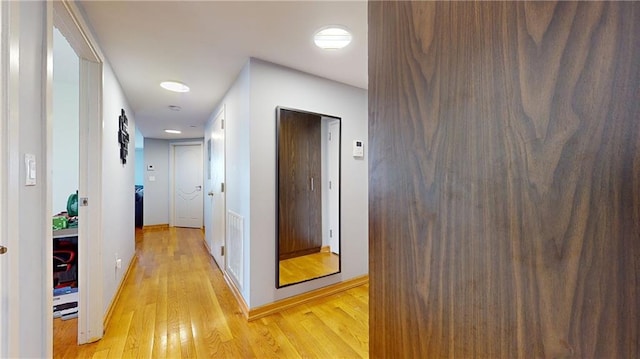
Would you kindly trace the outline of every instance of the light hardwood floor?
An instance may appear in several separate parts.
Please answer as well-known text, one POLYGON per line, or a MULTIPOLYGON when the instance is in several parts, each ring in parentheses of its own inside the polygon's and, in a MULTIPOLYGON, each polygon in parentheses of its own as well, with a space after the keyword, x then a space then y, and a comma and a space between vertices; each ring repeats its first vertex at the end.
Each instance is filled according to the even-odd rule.
POLYGON ((221 273, 204 247, 202 230, 172 228, 136 233, 136 255, 138 259, 123 287, 120 299, 115 305, 110 323, 102 340, 96 343, 79 346, 75 345, 76 338, 73 320, 56 323, 54 337, 54 358, 134 358, 181 358, 185 357, 212 358, 294 358, 305 357, 328 358, 351 358, 368 357, 368 284, 251 322, 245 320, 235 299, 227 286, 221 273))
POLYGON ((279 281, 280 285, 285 285, 299 282, 313 278, 319 277, 338 272, 339 268, 339 256, 330 252, 319 252, 302 256, 287 259, 279 261, 279 281))

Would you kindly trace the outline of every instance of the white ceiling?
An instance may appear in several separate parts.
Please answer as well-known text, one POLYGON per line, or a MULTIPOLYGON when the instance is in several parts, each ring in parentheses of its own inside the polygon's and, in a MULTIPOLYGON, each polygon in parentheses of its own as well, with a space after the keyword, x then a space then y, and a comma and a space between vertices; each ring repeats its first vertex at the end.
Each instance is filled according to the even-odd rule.
POLYGON ((116 74, 134 112, 137 127, 146 138, 185 138, 202 137, 204 125, 213 111, 250 57, 254 57, 362 88, 367 88, 367 3, 363 1, 288 1, 282 2, 260 1, 255 2, 235 1, 79 1, 80 5, 93 29, 100 46, 116 74), (343 50, 325 51, 315 47, 312 36, 319 28, 334 24, 346 26, 353 33, 353 42, 343 50), (191 91, 183 94, 173 93, 160 88, 159 83, 166 80, 178 80, 190 86, 191 91), (183 131, 182 135, 169 135, 162 131, 168 128, 175 128, 183 131), (168 109, 169 104, 181 106, 182 110, 178 112, 168 109))

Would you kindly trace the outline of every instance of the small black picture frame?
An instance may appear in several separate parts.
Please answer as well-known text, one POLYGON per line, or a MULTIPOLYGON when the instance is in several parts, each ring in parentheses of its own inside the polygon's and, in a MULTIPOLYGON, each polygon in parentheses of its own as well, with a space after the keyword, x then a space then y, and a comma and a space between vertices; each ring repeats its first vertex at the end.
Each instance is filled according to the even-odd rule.
POLYGON ((120 145, 119 155, 123 165, 127 163, 126 159, 128 155, 129 134, 128 131, 128 119, 124 109, 121 109, 121 113, 119 117, 119 122, 118 141, 120 145))

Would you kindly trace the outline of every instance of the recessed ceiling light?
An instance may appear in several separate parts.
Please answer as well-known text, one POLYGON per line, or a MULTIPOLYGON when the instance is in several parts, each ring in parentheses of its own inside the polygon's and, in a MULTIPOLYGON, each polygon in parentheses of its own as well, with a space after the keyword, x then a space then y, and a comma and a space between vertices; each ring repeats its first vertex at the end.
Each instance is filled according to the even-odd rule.
POLYGON ((185 84, 179 82, 173 81, 164 81, 166 82, 161 82, 160 86, 165 89, 170 91, 177 92, 189 92, 190 88, 185 84))
POLYGON ((350 32, 343 27, 335 26, 331 26, 323 28, 316 32, 314 36, 314 41, 317 46, 323 49, 330 50, 334 50, 343 48, 349 44, 352 40, 352 36, 350 32))
POLYGON ((164 132, 172 134, 181 134, 181 131, 180 130, 166 129, 165 128, 164 132))
POLYGON ((181 107, 176 105, 169 105, 168 108, 173 111, 180 111, 181 109, 181 107))

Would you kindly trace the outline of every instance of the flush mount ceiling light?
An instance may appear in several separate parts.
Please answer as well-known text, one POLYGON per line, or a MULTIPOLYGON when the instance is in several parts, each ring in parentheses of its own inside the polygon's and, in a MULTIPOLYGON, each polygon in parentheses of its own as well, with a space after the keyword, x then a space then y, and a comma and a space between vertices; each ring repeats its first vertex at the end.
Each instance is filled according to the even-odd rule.
POLYGON ((181 134, 181 131, 180 130, 166 129, 165 128, 164 132, 172 134, 181 134))
POLYGON ((328 50, 335 50, 343 48, 347 46, 352 40, 352 36, 350 32, 344 28, 339 26, 331 26, 320 29, 314 36, 314 41, 316 45, 320 48, 328 50))
POLYGON ((160 86, 165 89, 170 91, 177 92, 189 92, 190 88, 185 84, 179 82, 173 81, 164 81, 166 82, 161 82, 160 86))

